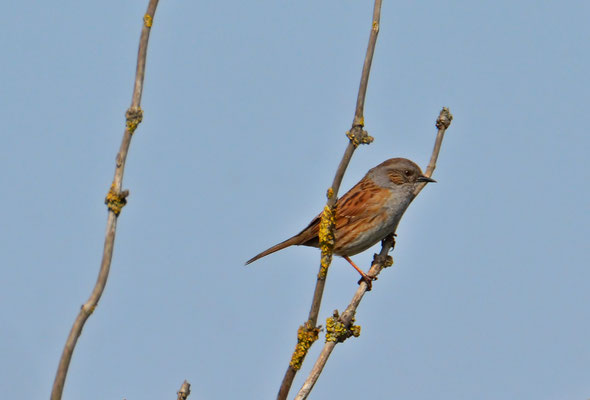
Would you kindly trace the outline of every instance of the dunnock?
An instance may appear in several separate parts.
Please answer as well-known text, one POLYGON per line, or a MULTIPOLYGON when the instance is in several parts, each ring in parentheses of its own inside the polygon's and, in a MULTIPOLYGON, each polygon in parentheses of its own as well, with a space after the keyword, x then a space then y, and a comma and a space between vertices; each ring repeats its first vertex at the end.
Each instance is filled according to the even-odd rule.
MULTIPOLYGON (((394 232, 403 214, 413 198, 413 191, 419 183, 437 182, 424 175, 418 165, 406 158, 392 158, 371 169, 359 182, 337 201, 335 216, 335 241, 333 253, 344 258, 367 280, 366 274, 352 262, 349 257, 364 251, 394 232)), ((318 236, 321 213, 311 221, 309 225, 298 234, 264 251, 247 261, 246 265, 272 253, 293 245, 301 245, 315 247, 319 247, 319 240, 318 236)))

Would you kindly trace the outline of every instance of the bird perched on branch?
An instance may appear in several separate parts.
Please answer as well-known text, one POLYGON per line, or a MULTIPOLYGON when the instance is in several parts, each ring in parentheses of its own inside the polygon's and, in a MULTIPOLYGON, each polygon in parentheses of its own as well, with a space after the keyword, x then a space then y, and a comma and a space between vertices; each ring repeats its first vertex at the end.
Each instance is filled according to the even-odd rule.
MULTIPOLYGON (((343 196, 337 202, 335 208, 335 223, 334 234, 335 240, 333 253, 344 258, 360 273, 364 280, 372 279, 353 263, 350 257, 362 252, 394 233, 403 214, 413 199, 415 189, 420 183, 437 182, 423 174, 419 166, 410 160, 403 158, 392 158, 369 170, 365 176, 343 196)), ((313 219, 306 228, 296 235, 260 253, 247 261, 246 265, 277 251, 293 245, 319 247, 319 237, 318 237, 321 214, 313 219)))

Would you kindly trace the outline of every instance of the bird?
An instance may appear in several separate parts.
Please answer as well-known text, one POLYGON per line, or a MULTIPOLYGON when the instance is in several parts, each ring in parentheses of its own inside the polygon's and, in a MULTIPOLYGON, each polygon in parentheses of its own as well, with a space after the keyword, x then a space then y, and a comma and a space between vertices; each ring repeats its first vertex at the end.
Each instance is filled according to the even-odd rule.
MULTIPOLYGON (((414 197, 414 189, 422 183, 437 182, 423 173, 419 166, 412 161, 405 158, 391 158, 369 170, 363 178, 335 203, 335 220, 333 253, 344 258, 361 274, 363 280, 372 280, 349 258, 362 252, 394 233, 402 216, 414 197)), ((275 252, 294 245, 319 247, 319 228, 321 216, 321 212, 299 233, 261 252, 247 261, 246 265, 275 252)))

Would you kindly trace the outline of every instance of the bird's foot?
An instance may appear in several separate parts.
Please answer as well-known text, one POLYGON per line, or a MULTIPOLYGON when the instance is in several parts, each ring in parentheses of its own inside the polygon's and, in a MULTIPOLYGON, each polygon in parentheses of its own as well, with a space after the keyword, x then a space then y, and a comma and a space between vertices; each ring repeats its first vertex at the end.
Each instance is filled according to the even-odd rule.
POLYGON ((361 282, 365 282, 367 286, 367 291, 371 291, 372 289, 372 282, 378 279, 377 277, 366 275, 368 274, 362 273, 361 276, 360 281, 359 279, 358 283, 360 286, 361 282))

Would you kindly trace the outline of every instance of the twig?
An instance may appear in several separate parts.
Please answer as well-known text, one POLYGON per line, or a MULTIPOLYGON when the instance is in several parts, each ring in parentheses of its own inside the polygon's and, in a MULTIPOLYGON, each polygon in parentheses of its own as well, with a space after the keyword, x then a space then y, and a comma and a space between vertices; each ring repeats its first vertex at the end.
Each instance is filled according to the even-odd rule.
MULTIPOLYGON (((450 125, 453 117, 448 108, 443 107, 436 122, 436 126, 438 131, 430 161, 425 172, 425 176, 431 177, 436 167, 436 163, 440 150, 443 138, 446 131, 450 125)), ((415 189, 414 194, 414 199, 426 185, 426 183, 422 183, 415 189)))
POLYGON ((360 81, 354 117, 351 128, 347 135, 350 140, 337 170, 332 184, 327 193, 327 203, 322 214, 320 229, 321 262, 308 319, 299 329, 297 345, 280 387, 277 400, 282 400, 286 399, 295 376, 303 361, 312 343, 316 340, 319 329, 316 325, 323 295, 328 269, 332 259, 334 221, 333 216, 338 193, 344 174, 354 152, 358 145, 371 143, 373 140, 364 129, 364 105, 370 71, 379 28, 381 7, 382 0, 375 0, 371 31, 360 81))
POLYGON ((99 274, 94 288, 88 300, 82 307, 72 327, 63 350, 54 382, 51 395, 51 400, 60 400, 62 396, 64 385, 72 355, 85 323, 95 309, 106 286, 112 258, 116 229, 117 220, 122 208, 126 203, 126 198, 130 192, 121 190, 126 159, 132 135, 142 119, 142 111, 140 107, 144 79, 148 40, 158 0, 150 0, 144 19, 139 46, 135 81, 130 109, 126 113, 126 126, 120 148, 116 160, 116 167, 112 184, 105 201, 109 209, 103 253, 99 274))
MULTIPOLYGON (((339 341, 327 341, 324 346, 309 375, 294 400, 302 400, 307 398, 323 369, 333 349, 339 341)), ((436 124, 438 131, 433 151, 430 162, 426 170, 425 175, 431 177, 435 168, 441 145, 444 134, 451 122, 452 116, 446 107, 441 110, 436 124)), ((381 252, 375 255, 372 266, 367 274, 373 277, 377 277, 384 268, 392 264, 392 259, 387 255, 395 244, 393 235, 383 240, 381 252)), ((366 281, 361 281, 350 303, 339 319, 344 326, 350 328, 352 324, 358 306, 368 288, 366 281)), ((414 199, 425 185, 420 185, 414 192, 414 199)))
POLYGON ((190 394, 190 384, 189 382, 185 380, 181 386, 180 390, 177 393, 177 400, 186 400, 190 394))

